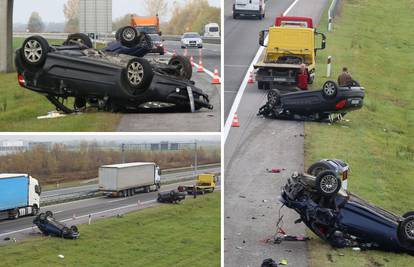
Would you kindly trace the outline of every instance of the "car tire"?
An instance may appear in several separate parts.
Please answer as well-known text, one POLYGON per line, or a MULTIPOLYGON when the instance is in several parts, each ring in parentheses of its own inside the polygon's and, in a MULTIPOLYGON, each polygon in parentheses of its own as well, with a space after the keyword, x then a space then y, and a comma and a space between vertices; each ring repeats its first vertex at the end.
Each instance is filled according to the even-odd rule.
POLYGON ((77 234, 78 230, 77 226, 73 225, 70 227, 70 229, 72 232, 76 232, 77 234))
POLYGON ((268 92, 267 97, 268 104, 272 106, 272 107, 280 105, 281 101, 280 93, 279 90, 275 89, 272 89, 268 92))
POLYGON ((39 210, 38 206, 37 205, 33 205, 32 207, 32 211, 31 215, 34 216, 36 216, 38 214, 39 210))
POLYGON ((93 46, 91 39, 86 34, 80 33, 75 33, 69 35, 63 44, 63 45, 80 44, 84 45, 87 48, 92 48, 93 46))
POLYGON ((45 216, 48 217, 53 217, 53 213, 50 211, 46 211, 45 216))
POLYGON ((61 233, 61 237, 63 238, 69 234, 70 230, 68 227, 63 227, 61 233))
POLYGON ((405 218, 404 219, 400 224, 398 231, 399 231, 399 235, 403 242, 407 242, 411 244, 414 244, 414 215, 410 215, 405 218))
POLYGON ((126 26, 122 28, 121 27, 119 34, 119 40, 123 46, 130 47, 136 46, 139 40, 139 36, 137 31, 134 27, 130 26, 126 26))
POLYGON ((410 211, 408 212, 407 212, 403 215, 401 216, 404 218, 406 218, 410 216, 414 216, 414 211, 410 211))
POLYGON ((176 66, 178 70, 177 74, 176 76, 181 79, 188 80, 190 80, 192 76, 192 67, 190 61, 186 57, 179 55, 176 55, 172 56, 168 63, 168 65, 176 66))
POLYGON ((43 66, 50 48, 50 47, 46 39, 40 36, 31 36, 24 41, 21 48, 23 62, 30 67, 39 67, 43 66))
POLYGON ((322 89, 322 93, 323 97, 327 99, 331 99, 335 98, 338 92, 338 86, 334 81, 328 80, 323 85, 322 89))
POLYGON ((322 194, 324 196, 330 196, 334 195, 340 190, 342 181, 341 180, 334 171, 330 170, 326 170, 321 172, 320 172, 316 178, 315 183, 316 188, 318 192, 322 194))
POLYGON ((320 161, 313 164, 307 169, 307 173, 311 175, 316 177, 317 176, 323 171, 328 170, 333 170, 331 165, 324 161, 320 161))
POLYGON ((125 70, 124 76, 129 88, 130 88, 129 93, 135 96, 137 93, 145 91, 150 85, 152 81, 154 74, 152 67, 149 62, 145 59, 141 58, 134 58, 129 61, 125 70))

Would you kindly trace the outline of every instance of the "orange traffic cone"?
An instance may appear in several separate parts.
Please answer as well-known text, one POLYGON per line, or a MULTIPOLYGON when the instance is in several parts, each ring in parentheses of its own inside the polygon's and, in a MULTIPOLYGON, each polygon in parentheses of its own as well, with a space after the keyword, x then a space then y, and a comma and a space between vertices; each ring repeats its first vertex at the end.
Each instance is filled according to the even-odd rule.
POLYGON ((235 113, 234 116, 232 123, 232 125, 230 126, 235 127, 240 127, 239 121, 237 113, 235 113))
POLYGON ((192 55, 191 54, 190 60, 191 66, 194 67, 194 59, 192 55))
POLYGON ((218 68, 219 67, 215 66, 213 76, 212 82, 210 83, 214 84, 218 84, 222 83, 220 81, 219 73, 218 72, 218 68))
POLYGON ((202 65, 202 61, 201 56, 199 60, 197 72, 204 72, 204 69, 202 65))
POLYGON ((253 75, 253 71, 251 71, 249 77, 248 83, 255 83, 253 75))

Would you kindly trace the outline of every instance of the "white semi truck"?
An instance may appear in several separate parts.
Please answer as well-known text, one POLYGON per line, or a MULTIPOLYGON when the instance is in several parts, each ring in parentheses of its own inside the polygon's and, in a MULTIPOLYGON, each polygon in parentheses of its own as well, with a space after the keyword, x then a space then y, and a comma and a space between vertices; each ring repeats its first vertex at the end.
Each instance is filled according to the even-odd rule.
POLYGON ((129 163, 109 165, 104 165, 99 168, 99 190, 105 192, 108 196, 119 197, 125 197, 134 195, 138 191, 149 192, 153 190, 158 190, 160 187, 160 176, 161 172, 156 163, 150 162, 137 162, 133 163, 129 163))
POLYGON ((0 174, 0 219, 16 219, 21 216, 36 215, 40 208, 40 199, 41 189, 38 180, 26 174, 0 174))

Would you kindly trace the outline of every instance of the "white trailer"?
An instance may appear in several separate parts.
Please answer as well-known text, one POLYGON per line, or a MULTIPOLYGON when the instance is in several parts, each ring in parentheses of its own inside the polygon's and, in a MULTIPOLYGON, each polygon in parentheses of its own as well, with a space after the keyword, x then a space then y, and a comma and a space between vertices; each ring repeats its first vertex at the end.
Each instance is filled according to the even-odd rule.
POLYGON ((0 219, 16 219, 21 216, 32 215, 36 215, 40 208, 40 199, 41 189, 38 180, 26 174, 0 174, 0 219))
POLYGON ((111 196, 121 197, 132 196, 138 191, 150 192, 152 190, 157 190, 160 186, 160 181, 159 177, 160 173, 159 167, 153 162, 136 162, 134 163, 129 163, 109 165, 104 165, 99 168, 99 189, 111 196))

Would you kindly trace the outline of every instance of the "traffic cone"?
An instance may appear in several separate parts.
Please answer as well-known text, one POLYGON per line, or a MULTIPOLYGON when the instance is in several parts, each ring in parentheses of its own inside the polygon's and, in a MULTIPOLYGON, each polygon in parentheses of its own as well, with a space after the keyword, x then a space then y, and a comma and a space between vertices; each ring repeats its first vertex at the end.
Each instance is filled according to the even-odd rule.
POLYGON ((253 75, 253 71, 251 71, 249 77, 248 83, 255 83, 253 75))
POLYGON ((204 69, 202 65, 202 60, 200 56, 199 60, 197 72, 204 72, 204 69))
POLYGON ((219 67, 215 66, 213 74, 213 78, 211 83, 214 84, 218 84, 222 83, 220 81, 219 73, 218 72, 218 68, 219 67))
POLYGON ((191 66, 194 67, 194 59, 192 55, 191 54, 190 60, 191 66))
POLYGON ((239 121, 237 113, 237 111, 234 115, 233 122, 232 120, 232 125, 230 126, 235 127, 240 127, 239 121))

